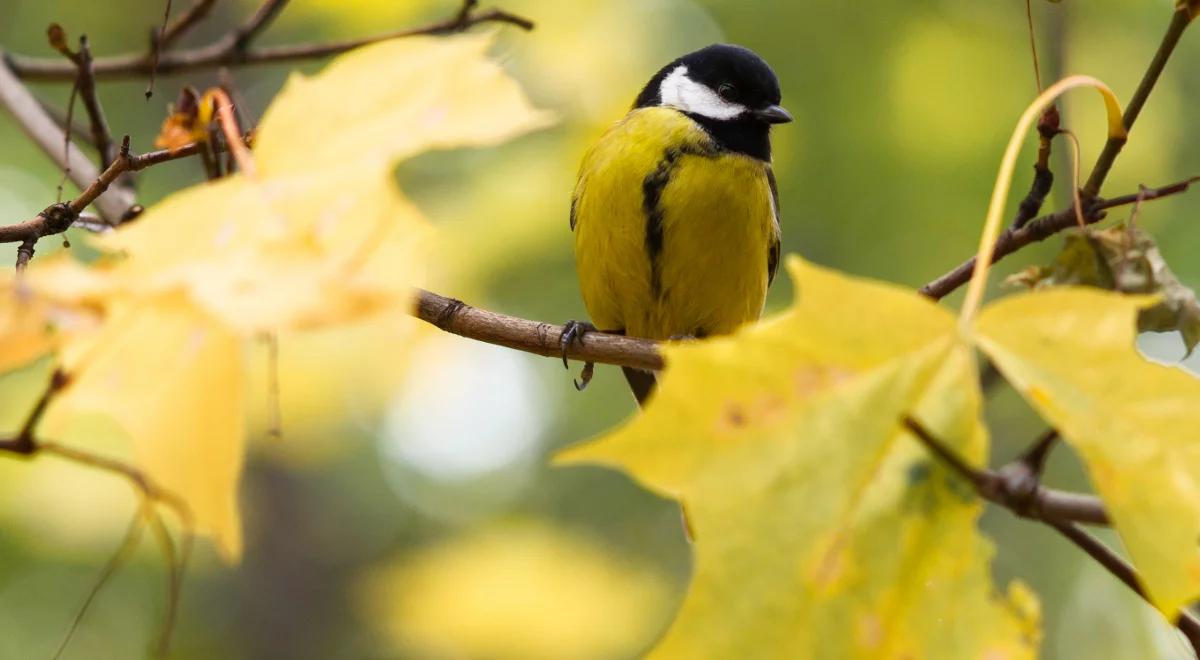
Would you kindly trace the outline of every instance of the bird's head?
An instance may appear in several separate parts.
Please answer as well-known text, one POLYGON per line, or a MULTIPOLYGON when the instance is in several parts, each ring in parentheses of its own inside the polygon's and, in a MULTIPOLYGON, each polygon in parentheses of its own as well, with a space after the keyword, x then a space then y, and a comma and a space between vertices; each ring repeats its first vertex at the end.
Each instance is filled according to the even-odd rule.
POLYGON ((659 71, 644 88, 635 103, 635 107, 665 106, 679 110, 705 123, 719 122, 756 123, 764 126, 792 121, 792 116, 782 107, 779 81, 770 66, 753 51, 736 45, 715 44, 682 56, 659 71))

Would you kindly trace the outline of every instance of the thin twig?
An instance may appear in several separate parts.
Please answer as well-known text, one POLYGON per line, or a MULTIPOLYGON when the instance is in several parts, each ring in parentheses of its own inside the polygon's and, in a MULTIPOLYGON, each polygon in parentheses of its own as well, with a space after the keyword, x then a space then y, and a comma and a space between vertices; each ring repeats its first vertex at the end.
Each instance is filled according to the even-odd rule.
MULTIPOLYGON (((387 32, 362 38, 322 43, 303 43, 279 46, 237 48, 238 33, 234 32, 210 44, 193 49, 162 52, 157 67, 157 74, 162 75, 227 66, 272 63, 317 58, 340 53, 365 45, 389 39, 422 35, 437 35, 462 31, 473 26, 486 23, 505 23, 530 31, 534 25, 529 19, 498 9, 470 13, 464 20, 459 15, 418 28, 387 32)), ((74 69, 55 59, 29 57, 6 53, 0 53, 11 69, 21 78, 40 81, 69 80, 74 74, 74 69)), ((148 53, 131 53, 95 59, 93 68, 96 76, 101 79, 143 76, 150 72, 152 63, 148 53)))
POLYGON ((1054 176, 1048 162, 1051 156, 1053 139, 1059 132, 1059 115, 1056 104, 1047 108, 1038 122, 1039 146, 1037 157, 1034 166, 1034 177, 1029 191, 1019 204, 1017 212, 1011 224, 1015 228, 1022 227, 1038 214, 1053 186, 1054 176))
MULTIPOLYGON (((98 199, 103 199, 102 194, 122 175, 162 163, 194 155, 207 148, 206 143, 192 143, 176 149, 161 150, 139 155, 130 154, 128 139, 126 135, 116 160, 71 202, 52 205, 30 220, 12 225, 0 226, 0 243, 17 242, 22 243, 18 256, 18 266, 23 267, 31 259, 36 241, 42 237, 62 233, 77 222, 83 209, 98 199)), ((130 220, 141 212, 142 206, 134 204, 125 210, 118 223, 130 220)), ((248 143, 252 139, 248 135, 243 137, 242 144, 248 143)))
MULTIPOLYGON (((1102 542, 1074 524, 1048 521, 1048 524, 1086 553, 1137 594, 1144 599, 1148 598, 1133 567, 1102 542)), ((1191 613, 1185 609, 1181 609, 1177 619, 1174 623, 1187 639, 1194 653, 1200 658, 1200 621, 1191 613)))
POLYGON ((107 167, 115 157, 114 148, 105 115, 98 97, 93 70, 94 61, 86 35, 80 35, 79 48, 75 61, 78 70, 77 83, 78 92, 89 118, 93 144, 99 153, 101 167, 107 167))
MULTIPOLYGON (((1180 6, 1175 10, 1158 48, 1123 114, 1123 123, 1127 132, 1131 130, 1159 79, 1183 34, 1192 20, 1187 7, 1180 6)), ((1083 188, 1085 198, 1098 195, 1107 175, 1125 143, 1124 139, 1109 139, 1106 144, 1083 188)))
POLYGON ((926 448, 970 483, 981 497, 1010 510, 1019 516, 1039 520, 1107 525, 1111 523, 1102 502, 1093 496, 1061 491, 1044 487, 1035 481, 1031 484, 1027 479, 1015 478, 1014 472, 1006 467, 996 471, 985 468, 977 468, 967 463, 929 432, 925 427, 912 417, 906 417, 900 421, 926 448))
MULTIPOLYGON (((165 27, 160 31, 154 46, 160 49, 165 50, 208 15, 217 0, 197 0, 191 7, 173 22, 165 23, 165 27)), ((167 12, 171 11, 169 0, 167 6, 167 12)))
POLYGON ((1032 0, 1026 0, 1026 11, 1027 25, 1036 87, 1038 95, 1042 92, 1043 88, 1037 46, 1036 33, 1033 16, 1032 5, 1032 0))
MULTIPOLYGON (((1009 509, 1018 515, 1039 520, 1060 532, 1144 599, 1148 599, 1133 568, 1113 551, 1075 524, 1086 520, 1058 515, 1048 515, 1041 502, 1050 491, 1033 482, 1032 489, 1027 481, 1011 482, 1005 475, 1012 472, 1003 468, 997 472, 969 465, 930 433, 925 427, 911 417, 905 417, 901 422, 924 446, 972 485, 981 497, 1009 509)), ((1188 639, 1196 653, 1200 656, 1200 621, 1183 609, 1175 624, 1188 639)), ((1040 462, 1057 437, 1057 433, 1049 432, 1041 437, 1026 456, 1017 462, 1024 462, 1032 456, 1034 461, 1040 462)), ((1103 505, 1098 499, 1074 494, 1064 494, 1074 500, 1076 506, 1086 505, 1087 509, 1103 512, 1103 505)))
MULTIPOLYGON (((1032 243, 1042 241, 1078 223, 1073 205, 1052 214, 1042 216, 1020 227, 1010 227, 998 237, 992 259, 993 263, 1032 243)), ((1187 191, 1192 183, 1200 181, 1200 177, 1192 177, 1187 179, 1158 188, 1147 189, 1142 193, 1128 194, 1108 199, 1094 199, 1090 204, 1084 200, 1084 220, 1086 224, 1093 224, 1105 218, 1105 210, 1137 203, 1140 194, 1143 201, 1159 199, 1187 191)), ((940 299, 951 293, 969 280, 975 265, 974 256, 951 271, 928 283, 919 290, 921 294, 934 299, 940 299)))
MULTIPOLYGON (((81 189, 88 187, 100 174, 99 169, 73 144, 68 147, 65 159, 62 147, 62 128, 42 107, 26 86, 0 60, 0 105, 10 113, 22 129, 60 169, 67 171, 72 181, 81 189)), ((131 193, 122 189, 116 189, 95 200, 97 210, 106 221, 116 224, 135 202, 131 193)), ((74 71, 74 65, 68 62, 69 67, 74 71)))
POLYGON ((182 590, 182 584, 193 543, 193 535, 190 529, 184 528, 178 554, 168 528, 159 513, 155 512, 151 520, 151 528, 163 554, 167 561, 167 581, 166 608, 160 633, 155 646, 155 657, 164 658, 168 656, 169 647, 178 613, 182 590))
MULTIPOLYGON (((60 178, 56 186, 56 203, 61 202, 65 184, 70 174, 69 167, 70 159, 71 137, 74 129, 73 122, 74 105, 78 94, 79 87, 78 78, 72 86, 68 100, 66 113, 63 123, 63 143, 62 162, 68 164, 63 170, 60 178)), ((87 140, 92 140, 93 136, 88 134, 87 140)))
POLYGON ((172 7, 172 0, 165 0, 164 15, 158 32, 155 37, 152 33, 151 46, 151 62, 149 78, 144 96, 148 101, 153 95, 153 90, 155 82, 155 72, 157 68, 161 52, 165 47, 163 43, 165 34, 168 24, 172 7))
POLYGON ((249 20, 234 30, 233 39, 234 48, 239 52, 243 52, 253 39, 269 26, 287 4, 288 0, 265 0, 259 7, 249 20))
POLYGON ((148 503, 144 503, 140 510, 135 513, 121 542, 111 556, 90 588, 84 600, 63 637, 53 656, 54 660, 61 657, 99 592, 127 561, 136 549, 140 541, 144 525, 148 503))

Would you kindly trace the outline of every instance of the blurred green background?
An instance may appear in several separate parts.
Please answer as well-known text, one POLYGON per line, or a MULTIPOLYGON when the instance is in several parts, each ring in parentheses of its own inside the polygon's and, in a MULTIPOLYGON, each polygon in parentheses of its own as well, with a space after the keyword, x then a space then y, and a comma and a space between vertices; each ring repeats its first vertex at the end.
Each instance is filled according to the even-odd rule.
MULTIPOLYGON (((579 395, 560 363, 427 332, 412 351, 366 328, 282 339, 284 439, 265 440, 264 350, 246 350, 258 383, 249 462, 242 489, 247 546, 240 566, 223 566, 203 541, 188 573, 173 653, 178 658, 615 658, 635 656, 663 629, 686 588, 691 564, 677 509, 613 471, 547 466, 552 451, 610 429, 632 414, 634 406, 616 369, 599 369, 593 387, 579 395)), ((645 80, 667 60, 714 41, 738 42, 761 53, 780 74, 786 105, 799 120, 774 132, 786 251, 854 273, 919 286, 973 253, 1001 151, 1018 114, 1035 93, 1023 1, 914 0, 889 3, 704 0, 501 0, 499 6, 538 21, 533 33, 501 28, 495 54, 524 84, 537 104, 558 113, 559 125, 494 149, 427 154, 400 167, 400 184, 441 230, 430 288, 490 309, 547 321, 585 318, 575 279, 566 217, 576 166, 589 143, 624 113, 645 80)), ((125 484, 48 459, 27 462, 0 456, 0 659, 49 657, 135 508, 125 484)), ((990 509, 981 525, 996 541, 996 579, 1025 579, 1043 598, 1046 658, 1186 657, 1186 648, 1152 611, 1051 531, 990 509)), ((1134 0, 1035 1, 1044 77, 1083 72, 1105 79, 1123 100, 1131 94, 1169 19, 1171 2, 1134 0)), ((1192 69, 1200 54, 1200 36, 1187 34, 1105 188, 1112 195, 1200 173, 1200 142, 1184 138, 1200 89, 1192 69)), ((0 4, 0 48, 49 57, 43 30, 52 20, 89 37, 98 56, 143 48, 163 6, 147 0, 3 0, 0 4)), ((150 541, 101 594, 64 658, 132 658, 144 655, 164 610, 163 567, 150 541)), ((358 36, 448 17, 458 8, 451 0, 294 0, 261 41, 279 43, 358 36)), ((53 201, 59 173, 0 112, 0 222, 23 221, 53 201)), ((114 134, 130 133, 135 150, 148 150, 180 85, 214 85, 215 71, 160 78, 154 99, 143 100, 143 81, 104 83, 100 91, 114 134)), ((1185 195, 1148 205, 1141 219, 1185 283, 1199 285, 1200 197, 1185 195)), ((1013 456, 1041 431, 1038 421, 1013 393, 1001 386, 990 397, 996 462, 1013 456)), ((0 428, 16 428, 45 379, 45 363, 0 378, 0 428)), ((1103 115, 1091 92, 1067 99, 1063 123, 1080 135, 1086 169, 1103 141, 1103 115)), ((145 203, 201 178, 200 162, 186 159, 153 169, 139 179, 145 203)), ((260 114, 289 72, 286 65, 235 69, 252 114, 260 114)), ((249 14, 254 1, 222 1, 184 44, 206 43, 249 14)), ((1048 480, 1059 487, 1087 489, 1086 478, 1065 448, 1055 453, 1048 480)), ((1001 274, 1049 260, 1059 241, 1051 240, 1002 263, 1001 274)), ((99 449, 123 443, 118 431, 99 421, 78 440, 99 449)), ((1177 336, 1145 337, 1147 350, 1167 360, 1183 354, 1177 336)), ((62 107, 70 86, 38 83, 36 93, 62 107)), ((785 307, 792 287, 785 279, 774 286, 768 308, 785 307)), ((1024 156, 1013 200, 1027 189, 1031 155, 1024 156)), ((1061 140, 1055 168, 1061 184, 1069 176, 1061 140)), ((1068 186, 1057 186, 1053 207, 1065 205, 1068 186)), ((11 263, 15 247, 0 249, 0 264, 11 263)))

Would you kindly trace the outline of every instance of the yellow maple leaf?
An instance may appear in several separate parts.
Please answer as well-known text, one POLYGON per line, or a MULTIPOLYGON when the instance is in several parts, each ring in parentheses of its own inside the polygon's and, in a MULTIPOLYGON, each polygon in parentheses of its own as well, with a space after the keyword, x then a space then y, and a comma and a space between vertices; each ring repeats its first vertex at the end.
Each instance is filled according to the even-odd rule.
POLYGON ((1012 384, 1079 451, 1154 604, 1171 620, 1200 593, 1200 450, 1194 432, 1200 425, 1200 380, 1175 368, 1150 363, 1134 351, 1137 314, 1157 301, 1151 296, 1127 296, 1086 288, 1059 288, 1006 298, 984 309, 977 323, 976 340, 1012 384))
POLYGON ((118 421, 133 441, 135 464, 156 484, 182 498, 189 507, 198 531, 213 536, 225 559, 235 560, 241 553, 241 529, 235 495, 242 467, 244 441, 242 343, 238 336, 177 293, 147 298, 116 312, 77 361, 65 364, 68 373, 75 374, 68 389, 54 402, 52 427, 71 414, 100 411, 118 421))
POLYGON ((26 291, 23 295, 13 283, 7 282, 0 286, 0 374, 20 367, 49 352, 54 344, 46 316, 45 304, 26 291))
POLYGON ((104 243, 129 255, 113 272, 133 292, 152 293, 184 287, 201 305, 244 334, 283 329, 300 329, 348 321, 374 312, 406 306, 421 271, 418 248, 429 231, 418 211, 401 196, 385 173, 356 172, 342 169, 309 179, 288 179, 259 182, 237 177, 177 194, 150 212, 153 216, 107 238, 104 243))
POLYGON ((67 338, 90 332, 99 323, 101 312, 99 298, 108 293, 103 279, 62 254, 38 260, 20 279, 9 272, 0 273, 0 374, 22 366, 57 349, 67 338))
POLYGON ((101 411, 114 417, 129 434, 137 450, 136 464, 161 486, 182 496, 194 511, 199 530, 214 536, 227 558, 237 557, 241 541, 235 498, 243 446, 241 338, 256 334, 343 324, 377 312, 406 310, 423 269, 421 244, 429 230, 422 216, 397 190, 391 172, 396 160, 425 149, 493 143, 546 123, 546 117, 531 108, 516 83, 483 55, 490 38, 450 37, 379 43, 338 57, 314 78, 295 77, 268 109, 257 134, 256 169, 176 193, 97 242, 120 256, 92 270, 104 283, 101 303, 110 313, 104 328, 67 346, 62 353, 74 382, 54 409, 58 419, 85 411, 101 411))
POLYGON ((622 467, 649 486, 683 501, 696 535, 693 584, 676 620, 651 657, 1025 658, 1033 656, 1035 617, 1013 604, 1029 602, 1022 589, 1009 601, 994 595, 989 574, 990 545, 974 529, 981 506, 970 491, 898 427, 899 419, 914 413, 964 456, 978 463, 986 453, 986 436, 977 422, 979 399, 971 353, 956 339, 953 316, 918 295, 893 286, 851 279, 794 259, 788 265, 799 292, 788 313, 725 338, 666 348, 667 371, 646 411, 616 433, 563 454, 560 460, 597 462, 622 467))
POLYGON ((342 55, 313 78, 295 75, 266 112, 255 139, 256 177, 242 173, 172 195, 133 223, 101 241, 104 246, 127 255, 117 272, 126 287, 146 294, 181 286, 213 313, 246 333, 305 328, 350 320, 386 308, 406 308, 422 270, 422 242, 429 230, 419 212, 395 189, 391 169, 397 160, 427 149, 492 144, 548 123, 548 116, 532 108, 516 83, 484 55, 491 37, 463 36, 448 38, 418 38, 380 43, 342 55))
POLYGON ((293 73, 282 93, 265 113, 255 140, 255 158, 264 176, 278 176, 338 167, 367 168, 385 166, 425 150, 469 145, 493 145, 549 123, 552 116, 532 108, 517 83, 484 54, 493 41, 492 35, 464 35, 452 37, 425 37, 395 40, 369 46, 339 57, 313 78, 293 73))

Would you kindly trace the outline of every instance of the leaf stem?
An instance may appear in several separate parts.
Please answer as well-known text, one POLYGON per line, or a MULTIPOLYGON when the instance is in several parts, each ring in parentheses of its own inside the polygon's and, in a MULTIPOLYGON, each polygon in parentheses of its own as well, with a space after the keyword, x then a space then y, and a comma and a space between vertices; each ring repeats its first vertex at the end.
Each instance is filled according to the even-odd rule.
POLYGON ((1092 87, 1098 90, 1104 101, 1109 121, 1108 132, 1110 141, 1124 138, 1126 131, 1121 118, 1120 105, 1112 91, 1102 82, 1090 76, 1077 75, 1066 78, 1050 86, 1028 106, 1019 119, 1004 153, 989 204, 972 277, 970 281, 959 319, 960 331, 964 332, 970 327, 981 305, 987 276, 995 249, 995 244, 1001 230, 1001 217, 1004 211, 1015 167, 1025 136, 1046 107, 1065 92, 1078 87, 1092 87))

